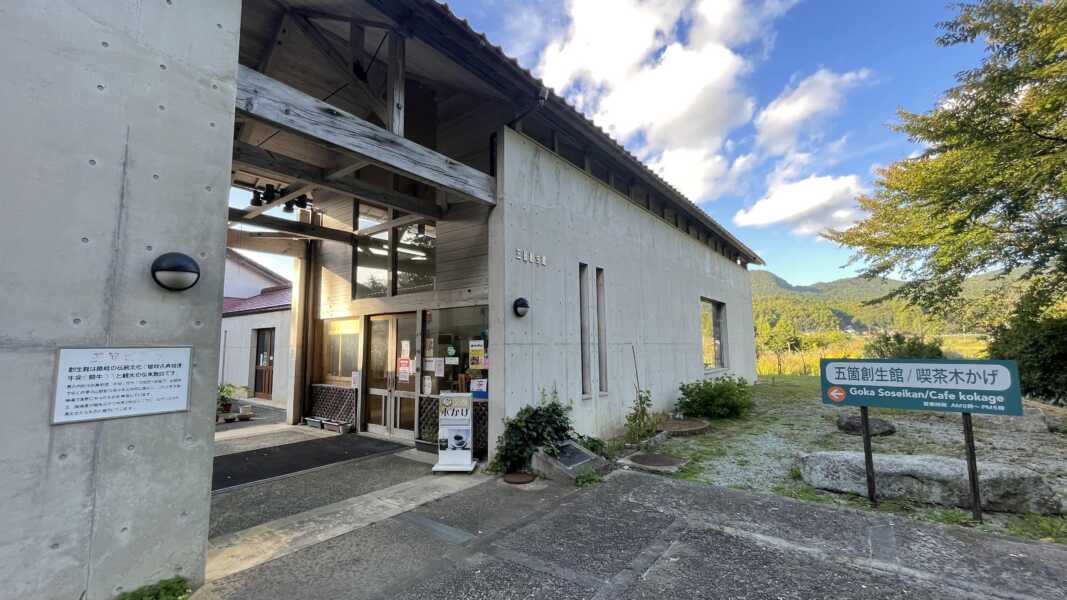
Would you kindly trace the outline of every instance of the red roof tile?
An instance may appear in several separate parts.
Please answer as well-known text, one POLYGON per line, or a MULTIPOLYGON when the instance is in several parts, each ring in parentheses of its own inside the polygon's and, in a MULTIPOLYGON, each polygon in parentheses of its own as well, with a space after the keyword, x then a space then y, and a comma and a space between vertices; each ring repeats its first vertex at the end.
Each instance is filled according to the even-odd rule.
POLYGON ((291 306, 291 286, 279 287, 267 288, 258 295, 247 298, 224 298, 223 317, 239 314, 280 310, 288 310, 291 306))

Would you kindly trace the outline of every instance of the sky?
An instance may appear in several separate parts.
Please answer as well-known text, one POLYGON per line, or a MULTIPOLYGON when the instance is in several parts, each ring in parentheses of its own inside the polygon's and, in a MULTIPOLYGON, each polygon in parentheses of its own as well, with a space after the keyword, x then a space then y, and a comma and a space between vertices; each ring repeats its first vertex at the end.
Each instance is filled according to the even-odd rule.
POLYGON ((921 113, 934 107, 960 71, 977 66, 983 53, 980 46, 937 47, 937 22, 951 18, 955 12, 940 0, 900 0, 878 2, 829 0, 451 0, 449 6, 653 168, 766 260, 768 269, 797 285, 853 276, 859 265, 846 266, 852 252, 818 236, 828 227, 844 228, 862 217, 855 198, 872 188, 879 167, 915 154, 921 148, 890 128, 900 109, 921 113))
MULTIPOLYGON (((980 46, 937 47, 937 23, 955 15, 943 0, 856 1, 852 0, 451 0, 449 6, 604 129, 764 258, 768 269, 798 286, 856 275, 859 265, 848 265, 851 252, 819 236, 827 227, 845 228, 862 217, 855 198, 871 189, 879 167, 915 154, 922 148, 891 129, 899 108, 919 113, 934 107, 960 71, 977 66, 983 53, 980 46)), ((291 259, 255 255, 276 272, 290 273, 291 259)), ((236 191, 230 197, 232 206, 247 206, 247 193, 236 191)))

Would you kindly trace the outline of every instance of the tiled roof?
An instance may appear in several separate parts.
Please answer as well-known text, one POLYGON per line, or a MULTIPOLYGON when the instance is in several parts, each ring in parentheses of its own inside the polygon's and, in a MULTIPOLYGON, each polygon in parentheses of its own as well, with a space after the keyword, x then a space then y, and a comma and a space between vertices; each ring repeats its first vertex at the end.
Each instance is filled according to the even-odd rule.
POLYGON ((248 298, 224 298, 223 317, 240 314, 285 310, 289 310, 291 306, 291 286, 279 286, 265 289, 259 294, 248 298))
POLYGON ((516 70, 530 82, 548 91, 550 99, 576 117, 590 126, 602 141, 627 157, 633 164, 668 190, 675 199, 692 208, 698 217, 709 227, 718 233, 744 255, 757 264, 765 264, 763 260, 752 250, 734 236, 696 204, 652 170, 642 161, 630 152, 607 132, 573 106, 564 98, 558 95, 541 80, 519 64, 517 60, 507 55, 501 47, 492 43, 484 33, 477 31, 464 19, 455 14, 449 5, 439 0, 432 0, 423 5, 437 8, 439 15, 466 30, 467 34, 479 40, 479 45, 492 51, 499 59, 510 65, 512 69, 516 70))

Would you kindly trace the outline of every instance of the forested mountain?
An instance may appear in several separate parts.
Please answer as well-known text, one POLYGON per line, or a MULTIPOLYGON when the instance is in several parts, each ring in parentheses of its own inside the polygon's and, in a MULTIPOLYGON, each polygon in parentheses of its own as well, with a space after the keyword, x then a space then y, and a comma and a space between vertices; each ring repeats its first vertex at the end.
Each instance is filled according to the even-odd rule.
POLYGON ((1005 284, 994 275, 984 275, 966 280, 963 293, 967 300, 960 308, 943 317, 928 314, 899 300, 893 300, 871 305, 865 303, 884 296, 903 284, 895 280, 872 280, 856 277, 818 283, 808 286, 795 286, 769 271, 757 270, 751 272, 755 324, 774 327, 784 319, 799 333, 838 331, 862 333, 873 331, 895 331, 926 335, 946 333, 971 333, 985 328, 984 324, 999 317, 997 310, 999 303, 987 294, 1005 284))

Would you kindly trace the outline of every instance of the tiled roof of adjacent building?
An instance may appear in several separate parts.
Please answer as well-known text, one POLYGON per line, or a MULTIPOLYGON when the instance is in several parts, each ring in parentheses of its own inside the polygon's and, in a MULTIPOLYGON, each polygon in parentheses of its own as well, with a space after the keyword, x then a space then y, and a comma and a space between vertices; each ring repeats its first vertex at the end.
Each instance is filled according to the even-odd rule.
POLYGON ((224 298, 223 317, 262 312, 289 310, 291 306, 291 285, 266 288, 258 295, 247 298, 224 298))

